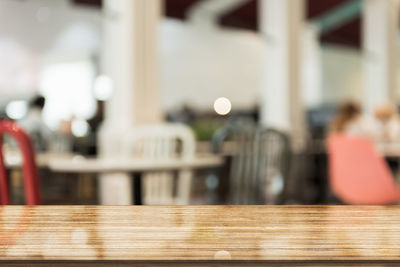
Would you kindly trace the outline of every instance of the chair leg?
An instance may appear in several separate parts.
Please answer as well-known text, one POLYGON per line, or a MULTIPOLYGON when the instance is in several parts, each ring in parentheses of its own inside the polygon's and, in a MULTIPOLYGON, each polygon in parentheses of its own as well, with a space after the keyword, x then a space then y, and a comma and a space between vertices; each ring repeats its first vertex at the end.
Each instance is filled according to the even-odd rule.
MULTIPOLYGON (((2 151, 1 151, 0 152, 0 204, 3 205, 8 205, 10 204, 9 187, 7 175, 7 173, 4 162, 3 157, 2 151)), ((1 150, 1 143, 0 144, 0 150, 1 150)))
POLYGON ((179 172, 178 185, 177 200, 177 203, 182 204, 189 204, 190 202, 190 197, 192 181, 192 171, 186 170, 179 172))

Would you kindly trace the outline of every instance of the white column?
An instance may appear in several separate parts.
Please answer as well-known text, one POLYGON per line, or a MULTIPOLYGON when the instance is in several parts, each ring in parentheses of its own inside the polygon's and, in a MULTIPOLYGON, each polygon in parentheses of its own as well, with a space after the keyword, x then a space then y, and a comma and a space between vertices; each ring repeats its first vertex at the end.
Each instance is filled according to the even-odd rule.
POLYGON ((318 27, 312 24, 307 24, 302 33, 302 56, 301 61, 302 65, 301 72, 301 88, 302 102, 306 108, 312 108, 317 107, 322 104, 323 100, 322 93, 322 68, 321 51, 321 47, 319 39, 319 32, 318 27))
MULTIPOLYGON (((159 79, 158 70, 158 44, 157 40, 159 23, 161 14, 161 0, 104 0, 103 42, 102 63, 102 72, 111 78, 114 89, 112 97, 106 102, 105 120, 99 136, 100 156, 105 157, 120 157, 122 136, 130 131, 134 125, 159 122, 161 118, 161 113, 158 86, 159 79)), ((132 204, 132 193, 131 178, 125 173, 103 175, 100 179, 100 196, 101 204, 132 204)))
POLYGON ((393 103, 397 100, 396 87, 396 69, 397 47, 399 4, 399 0, 364 0, 363 19, 363 38, 364 60, 364 81, 365 91, 364 106, 367 112, 372 112, 377 105, 388 103, 393 103))
POLYGON ((304 111, 302 105, 302 99, 300 90, 301 86, 301 36, 304 26, 304 0, 260 0, 260 28, 267 44, 266 68, 265 69, 261 110, 261 122, 268 127, 274 127, 288 132, 292 137, 292 143, 295 149, 301 149, 304 143, 304 111))

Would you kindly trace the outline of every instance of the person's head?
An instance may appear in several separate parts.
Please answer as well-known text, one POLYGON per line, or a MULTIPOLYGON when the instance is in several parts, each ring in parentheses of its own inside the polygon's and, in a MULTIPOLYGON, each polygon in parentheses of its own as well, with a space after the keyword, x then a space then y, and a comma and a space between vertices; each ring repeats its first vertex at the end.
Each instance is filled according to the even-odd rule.
POLYGON ((361 114, 361 109, 359 104, 355 102, 351 101, 347 101, 340 106, 336 116, 332 124, 332 130, 335 131, 339 132, 344 131, 347 125, 351 122, 358 118, 361 114))
POLYGON ((389 120, 394 114, 395 116, 396 111, 394 106, 390 104, 379 105, 375 110, 375 115, 376 119, 383 122, 389 120))
POLYGON ((42 96, 39 95, 37 96, 30 102, 30 106, 32 109, 36 109, 43 110, 43 109, 45 105, 45 98, 42 96))

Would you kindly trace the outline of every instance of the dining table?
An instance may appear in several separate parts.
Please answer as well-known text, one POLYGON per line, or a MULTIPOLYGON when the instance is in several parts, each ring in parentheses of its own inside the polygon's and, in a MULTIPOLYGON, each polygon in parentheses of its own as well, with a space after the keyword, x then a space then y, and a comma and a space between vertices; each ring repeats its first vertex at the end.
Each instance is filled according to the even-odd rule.
MULTIPOLYGON (((42 153, 36 155, 36 162, 39 168, 44 168, 49 170, 54 173, 97 174, 128 173, 133 180, 134 196, 134 204, 138 205, 142 205, 142 174, 147 172, 170 171, 205 169, 211 169, 220 167, 224 162, 223 156, 206 153, 196 153, 193 157, 187 158, 146 159, 140 158, 108 157, 86 157, 81 155, 73 154, 42 153)), ((23 161, 19 153, 8 153, 5 158, 7 168, 12 169, 18 169, 23 165, 23 161)), ((107 197, 100 193, 100 202, 107 197)), ((119 193, 124 195, 124 192, 119 193)), ((124 197, 127 199, 130 197, 124 197)))
POLYGON ((0 265, 15 266, 103 266, 322 266, 358 266, 362 265, 375 266, 400 266, 400 206, 220 206, 0 206, 0 265))
POLYGON ((396 142, 382 142, 375 144, 375 145, 379 153, 386 158, 393 158, 400 159, 400 143, 396 142))

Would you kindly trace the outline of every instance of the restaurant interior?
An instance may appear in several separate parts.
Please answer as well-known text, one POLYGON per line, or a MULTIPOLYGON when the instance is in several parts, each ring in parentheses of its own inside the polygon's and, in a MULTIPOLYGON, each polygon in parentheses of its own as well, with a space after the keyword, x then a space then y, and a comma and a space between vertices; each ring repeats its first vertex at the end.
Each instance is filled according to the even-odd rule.
POLYGON ((170 260, 240 260, 243 266, 257 266, 259 260, 320 260, 376 260, 400 261, 398 235, 374 244, 388 226, 382 220, 389 216, 393 227, 400 222, 400 210, 395 208, 400 201, 400 41, 400 0, 0 0, 0 261, 40 260, 39 265, 46 259, 63 261, 73 254, 76 260, 117 260, 170 260), (160 239, 146 243, 147 228, 134 228, 138 215, 141 227, 149 226, 160 239), (267 228, 278 228, 279 236, 269 242, 260 239, 272 235, 267 228), (228 241, 229 232, 214 227, 232 227, 239 238, 228 241), (64 243, 49 239, 45 232, 58 236, 69 236, 64 243), (128 247, 134 238, 144 240, 141 249, 128 247), (306 244, 293 243, 290 232, 300 240, 313 240, 306 244), (31 238, 48 245, 28 245, 31 238), (114 220, 115 229, 103 222, 106 218, 114 220), (164 259, 153 251, 152 246, 163 252, 164 259), (69 229, 80 219, 81 228, 69 229), (250 242, 258 230, 259 241, 250 242), (28 230, 31 221, 39 230, 28 230), (315 239, 332 241, 317 245, 315 239), (182 224, 193 232, 185 235, 182 224), (168 238, 181 245, 168 245, 168 238), (85 224, 103 227, 98 231, 85 224), (245 231, 237 225, 243 219, 245 231), (120 255, 112 245, 121 246, 120 255), (224 243, 224 249, 211 248, 224 243), (360 236, 370 241, 357 242, 360 236), (131 219, 131 227, 122 223, 131 219), (377 249, 386 244, 386 251, 377 249), (164 232, 170 226, 170 236, 164 232))

